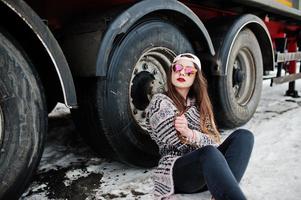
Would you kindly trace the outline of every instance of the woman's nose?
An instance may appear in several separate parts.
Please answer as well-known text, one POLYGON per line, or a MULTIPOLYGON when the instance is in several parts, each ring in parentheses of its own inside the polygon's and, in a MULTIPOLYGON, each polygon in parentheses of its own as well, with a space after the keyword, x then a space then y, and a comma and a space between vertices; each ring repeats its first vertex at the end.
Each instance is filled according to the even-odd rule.
POLYGON ((183 68, 180 72, 180 75, 185 76, 185 70, 183 68))

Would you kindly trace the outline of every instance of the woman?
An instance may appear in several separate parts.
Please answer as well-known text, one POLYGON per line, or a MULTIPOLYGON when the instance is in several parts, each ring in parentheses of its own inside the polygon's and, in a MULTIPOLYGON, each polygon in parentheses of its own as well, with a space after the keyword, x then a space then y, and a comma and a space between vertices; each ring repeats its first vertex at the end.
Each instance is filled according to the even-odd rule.
POLYGON ((239 129, 235 131, 221 143, 221 138, 216 126, 210 101, 207 91, 207 83, 201 72, 201 64, 199 59, 195 55, 188 53, 177 55, 174 60, 167 76, 167 92, 164 94, 155 94, 151 100, 146 112, 148 121, 150 126, 150 136, 157 143, 161 157, 158 167, 155 169, 153 178, 155 186, 154 194, 156 199, 171 199, 174 193, 194 193, 203 191, 208 189, 212 195, 212 199, 220 200, 225 199, 237 200, 246 199, 238 184, 240 181, 247 167, 252 150, 254 141, 253 134, 249 131, 243 129, 239 129))

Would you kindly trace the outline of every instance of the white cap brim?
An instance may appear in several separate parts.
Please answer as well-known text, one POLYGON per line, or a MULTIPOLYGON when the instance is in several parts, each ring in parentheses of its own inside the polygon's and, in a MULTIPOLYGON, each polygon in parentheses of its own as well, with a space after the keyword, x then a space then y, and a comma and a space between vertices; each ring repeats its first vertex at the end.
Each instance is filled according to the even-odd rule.
POLYGON ((190 53, 182 53, 184 54, 180 54, 175 57, 173 61, 173 63, 174 63, 180 60, 185 60, 193 62, 198 68, 200 71, 201 69, 201 63, 198 57, 190 53))

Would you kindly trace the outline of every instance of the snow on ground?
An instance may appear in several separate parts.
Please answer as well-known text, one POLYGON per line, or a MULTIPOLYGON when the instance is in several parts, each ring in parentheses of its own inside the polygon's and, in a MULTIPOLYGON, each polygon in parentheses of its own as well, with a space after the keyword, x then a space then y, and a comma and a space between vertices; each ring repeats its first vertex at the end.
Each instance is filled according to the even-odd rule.
MULTIPOLYGON (((150 193, 153 186, 151 179, 151 169, 130 167, 118 162, 98 157, 80 138, 71 119, 70 111, 61 104, 59 104, 49 116, 49 133, 40 165, 28 190, 23 194, 22 199, 32 200, 37 199, 117 199, 151 199, 150 193)), ((253 118, 243 127, 251 130, 255 135, 255 145, 249 165, 240 185, 250 200, 296 200, 301 198, 301 130, 301 98, 291 98, 283 95, 287 88, 287 84, 277 85, 271 88, 268 81, 264 81, 261 102, 253 118)), ((210 192, 204 192, 195 194, 178 194, 179 199, 188 200, 210 200, 210 192)), ((301 81, 297 80, 296 88, 301 96, 301 81)), ((227 137, 233 130, 223 132, 223 138, 227 137)))

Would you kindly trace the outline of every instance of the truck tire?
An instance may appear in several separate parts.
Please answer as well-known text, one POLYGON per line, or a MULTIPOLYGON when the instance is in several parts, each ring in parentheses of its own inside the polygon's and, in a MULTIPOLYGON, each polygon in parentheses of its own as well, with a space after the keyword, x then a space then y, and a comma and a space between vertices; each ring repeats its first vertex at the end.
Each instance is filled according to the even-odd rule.
MULTIPOLYGON (((97 102, 92 109, 94 120, 102 126, 102 134, 104 134, 119 160, 130 165, 146 167, 155 166, 159 160, 158 147, 150 137, 145 127, 145 115, 144 111, 148 104, 153 94, 165 91, 166 71, 175 55, 182 52, 193 52, 192 46, 186 37, 178 28, 171 24, 160 19, 150 19, 137 24, 132 30, 122 37, 112 55, 106 79, 98 79, 94 88, 94 95, 91 95, 92 101, 97 102)), ((94 135, 99 134, 96 129, 94 135)), ((102 148, 99 145, 95 148, 102 148)))
POLYGON ((0 199, 17 199, 22 193, 26 187, 40 160, 43 149, 44 140, 47 129, 47 109, 43 89, 37 74, 25 54, 15 41, 5 32, 0 29, 0 178, 0 199))
POLYGON ((255 35, 251 30, 246 28, 241 31, 236 38, 233 44, 233 46, 229 53, 226 72, 226 76, 217 77, 217 95, 213 95, 216 116, 219 125, 225 128, 232 128, 240 126, 248 122, 256 110, 260 99, 262 87, 263 63, 261 50, 255 35))
POLYGON ((96 87, 100 81, 98 77, 94 78, 87 78, 79 77, 75 79, 76 92, 77 94, 78 105, 79 105, 78 109, 72 109, 71 111, 72 117, 75 123, 76 128, 79 130, 80 134, 87 144, 97 153, 101 156, 106 158, 113 159, 118 159, 115 153, 104 134, 104 129, 102 121, 103 117, 99 116, 100 111, 97 111, 103 109, 97 105, 99 105, 99 97, 97 97, 97 90, 103 90, 96 87))

